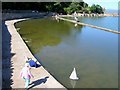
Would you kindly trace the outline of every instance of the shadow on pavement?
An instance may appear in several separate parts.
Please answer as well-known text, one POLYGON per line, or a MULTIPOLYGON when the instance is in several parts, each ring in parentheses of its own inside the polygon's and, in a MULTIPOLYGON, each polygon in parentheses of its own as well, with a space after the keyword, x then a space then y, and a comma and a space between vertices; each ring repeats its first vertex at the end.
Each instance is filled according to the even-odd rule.
POLYGON ((16 53, 11 53, 11 37, 10 33, 9 33, 4 21, 2 21, 2 88, 6 90, 11 88, 11 86, 13 83, 12 79, 11 79, 13 71, 14 68, 12 66, 13 62, 12 64, 11 59, 15 54, 16 53))
POLYGON ((41 83, 46 83, 48 78, 49 78, 48 75, 47 77, 34 81, 29 85, 33 85, 30 87, 29 88, 29 89, 38 85, 43 84, 41 83))

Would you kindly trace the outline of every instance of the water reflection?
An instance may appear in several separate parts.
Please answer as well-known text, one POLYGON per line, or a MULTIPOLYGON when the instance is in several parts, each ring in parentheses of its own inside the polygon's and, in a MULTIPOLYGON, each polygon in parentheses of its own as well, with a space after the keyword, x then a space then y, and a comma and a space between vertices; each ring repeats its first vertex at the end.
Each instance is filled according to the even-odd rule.
POLYGON ((67 23, 63 21, 57 22, 59 21, 57 21, 53 18, 48 18, 46 19, 35 19, 18 23, 15 25, 17 29, 18 28, 20 27, 21 29, 19 32, 30 48, 33 53, 36 53, 40 51, 43 47, 48 46, 54 46, 58 45, 61 41, 62 38, 71 35, 72 32, 74 36, 75 34, 73 33, 76 33, 80 31, 80 28, 82 28, 82 26, 77 26, 79 27, 74 28, 72 23, 67 23), (73 29, 71 32, 71 28, 73 29))
POLYGON ((70 80, 70 81, 72 88, 75 88, 76 84, 77 81, 75 80, 70 80))

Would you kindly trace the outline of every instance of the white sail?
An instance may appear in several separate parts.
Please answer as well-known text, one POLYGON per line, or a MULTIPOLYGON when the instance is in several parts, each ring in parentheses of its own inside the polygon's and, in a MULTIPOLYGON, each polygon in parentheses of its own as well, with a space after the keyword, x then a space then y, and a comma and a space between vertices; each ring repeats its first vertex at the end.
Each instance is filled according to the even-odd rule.
POLYGON ((73 80, 78 80, 80 78, 78 78, 76 73, 76 69, 74 68, 69 78, 73 80))

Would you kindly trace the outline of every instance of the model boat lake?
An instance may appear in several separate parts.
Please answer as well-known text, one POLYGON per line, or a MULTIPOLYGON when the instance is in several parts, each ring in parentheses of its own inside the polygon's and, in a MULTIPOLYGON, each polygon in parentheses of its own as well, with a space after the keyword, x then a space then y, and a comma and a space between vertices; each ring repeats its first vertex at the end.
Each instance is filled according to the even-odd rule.
MULTIPOLYGON (((51 74, 61 83, 66 87, 69 88, 117 88, 118 86, 118 34, 116 34, 97 29, 84 26, 79 26, 75 27, 73 23, 62 21, 57 22, 54 18, 43 18, 41 19, 31 19, 26 21, 20 22, 15 24, 16 28, 20 28, 20 30, 18 31, 27 44, 34 55, 51 74), (69 77, 74 67, 76 68, 77 75, 79 79, 80 80, 74 81, 69 79, 69 77)), ((118 17, 103 17, 99 18, 83 18, 79 20, 82 22, 86 22, 90 24, 96 25, 107 28, 115 30, 117 30, 118 26, 117 23, 115 23, 118 17)))

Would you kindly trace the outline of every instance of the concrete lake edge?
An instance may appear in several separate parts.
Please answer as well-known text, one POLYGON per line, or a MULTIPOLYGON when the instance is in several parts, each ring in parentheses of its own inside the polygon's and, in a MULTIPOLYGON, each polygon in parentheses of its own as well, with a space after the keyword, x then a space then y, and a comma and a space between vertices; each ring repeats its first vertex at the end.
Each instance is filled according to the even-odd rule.
POLYGON ((57 19, 66 21, 74 23, 79 25, 88 26, 94 28, 98 28, 96 29, 102 30, 113 33, 118 34, 120 34, 120 32, 118 31, 105 28, 93 25, 89 24, 86 24, 81 22, 77 22, 74 20, 66 19, 62 17, 64 16, 60 15, 56 18, 55 16, 56 20, 57 19))
MULTIPOLYGON (((13 88, 24 88, 24 82, 19 76, 20 71, 24 65, 26 60, 25 59, 26 56, 33 58, 35 60, 37 60, 32 54, 23 40, 19 34, 14 26, 14 24, 20 21, 26 20, 28 19, 18 19, 14 20, 11 20, 5 21, 5 23, 7 26, 7 28, 12 37, 11 38, 11 52, 16 54, 11 58, 11 60, 13 63, 13 74, 12 72, 13 76, 12 75, 13 84, 10 86, 13 88), (21 60, 25 60, 23 61, 21 63, 21 60)), ((49 72, 45 70, 43 66, 42 66, 38 68, 32 68, 31 70, 34 76, 34 78, 30 80, 35 82, 37 82, 35 81, 40 82, 40 80, 45 79, 44 77, 47 76, 45 77, 49 77, 44 84, 42 83, 41 83, 38 85, 32 85, 35 87, 30 86, 30 87, 35 88, 63 88, 63 90, 66 90, 66 88, 57 81, 49 72)))

